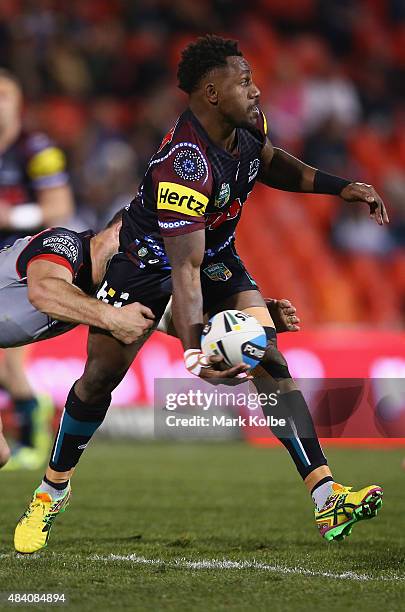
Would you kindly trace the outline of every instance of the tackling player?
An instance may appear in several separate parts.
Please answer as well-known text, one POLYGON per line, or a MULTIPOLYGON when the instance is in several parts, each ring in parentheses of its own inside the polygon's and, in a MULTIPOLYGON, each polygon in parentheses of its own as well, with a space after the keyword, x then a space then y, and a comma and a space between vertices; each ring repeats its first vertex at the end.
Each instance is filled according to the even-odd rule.
MULTIPOLYGON (((206 36, 189 45, 183 52, 178 71, 179 87, 189 95, 189 106, 168 134, 151 160, 137 196, 124 216, 120 239, 121 252, 111 260, 99 297, 107 300, 112 291, 127 294, 129 302, 136 299, 149 306, 159 319, 173 291, 173 321, 184 348, 184 361, 189 371, 202 378, 223 380, 249 370, 244 364, 220 371, 221 363, 210 363, 199 348, 204 313, 212 314, 225 309, 238 309, 254 315, 266 329, 268 343, 264 359, 252 374, 257 390, 267 394, 277 388, 281 391, 277 416, 286 419, 288 427, 273 431, 287 449, 315 504, 315 519, 322 537, 337 540, 349 535, 356 521, 375 516, 381 504, 382 488, 373 485, 356 492, 335 482, 319 443, 305 399, 292 380, 286 361, 278 349, 275 326, 257 286, 235 251, 234 235, 244 204, 257 179, 271 187, 287 191, 334 194, 349 202, 363 202, 369 205, 371 216, 381 225, 388 220, 384 205, 373 187, 332 176, 308 166, 280 149, 274 148, 268 138, 266 120, 258 106, 260 93, 253 81, 251 69, 235 42, 212 36, 206 36)), ((70 477, 85 447, 104 418, 111 400, 111 392, 120 382, 143 341, 122 347, 113 337, 92 331, 89 336, 88 357, 84 373, 70 391, 45 477, 15 530, 15 549, 20 552, 35 552, 46 545, 53 520, 67 505, 70 494, 70 477)), ((263 255, 267 257, 272 245, 263 245, 263 255)))
MULTIPOLYGON (((106 228, 97 234, 89 230, 79 233, 60 227, 47 229, 36 235, 19 239, 12 245, 0 251, 0 348, 22 346, 65 333, 80 323, 94 326, 107 331, 121 343, 130 344, 146 333, 153 323, 154 316, 150 309, 137 303, 130 304, 122 308, 115 308, 93 297, 105 273, 108 261, 119 249, 119 233, 122 221, 122 212, 115 215, 106 228)), ((0 420, 0 467, 5 465, 9 457, 9 449, 2 433, 0 420)))
MULTIPOLYGON (((0 248, 13 243, 15 239, 55 224, 63 224, 73 212, 73 202, 66 172, 64 155, 44 133, 30 133, 23 130, 21 118, 22 98, 21 87, 13 75, 4 69, 0 69, 0 248)), ((47 421, 52 415, 52 408, 46 398, 37 398, 28 380, 24 370, 24 360, 27 352, 22 348, 15 348, 5 352, 3 360, 0 364, 0 384, 10 393, 19 423, 18 444, 7 469, 34 468, 43 464, 48 451, 50 439, 47 430, 47 421)))

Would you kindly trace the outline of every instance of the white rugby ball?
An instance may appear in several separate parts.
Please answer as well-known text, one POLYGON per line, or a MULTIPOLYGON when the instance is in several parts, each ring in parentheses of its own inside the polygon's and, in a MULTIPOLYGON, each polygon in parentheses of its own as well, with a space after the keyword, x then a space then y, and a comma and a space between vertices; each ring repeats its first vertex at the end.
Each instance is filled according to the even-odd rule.
POLYGON ((243 362, 253 367, 259 363, 264 355, 267 342, 265 331, 262 325, 259 324, 256 318, 243 312, 236 310, 228 310, 215 314, 204 328, 201 338, 201 349, 206 356, 219 355, 223 357, 226 363, 230 366, 236 365, 243 362))

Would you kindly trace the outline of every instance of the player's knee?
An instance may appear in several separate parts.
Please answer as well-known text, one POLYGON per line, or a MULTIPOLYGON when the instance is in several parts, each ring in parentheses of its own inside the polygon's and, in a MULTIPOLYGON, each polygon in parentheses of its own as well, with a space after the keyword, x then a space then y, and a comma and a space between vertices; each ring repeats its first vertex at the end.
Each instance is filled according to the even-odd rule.
POLYGON ((86 364, 84 373, 79 381, 80 391, 84 401, 93 402, 110 394, 118 386, 126 372, 126 369, 122 372, 120 368, 107 363, 104 359, 93 359, 86 364))
POLYGON ((262 368, 276 380, 285 379, 290 379, 291 375, 288 368, 288 365, 284 357, 277 347, 277 337, 276 330, 271 327, 266 327, 265 330, 267 338, 267 344, 264 356, 260 364, 262 368))

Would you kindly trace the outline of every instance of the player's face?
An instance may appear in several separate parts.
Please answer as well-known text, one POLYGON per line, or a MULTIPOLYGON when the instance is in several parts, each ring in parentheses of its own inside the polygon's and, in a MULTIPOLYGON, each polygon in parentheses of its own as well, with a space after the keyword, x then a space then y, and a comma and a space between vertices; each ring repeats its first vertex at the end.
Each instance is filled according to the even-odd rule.
POLYGON ((15 121, 19 117, 21 100, 21 95, 18 86, 13 82, 5 78, 0 78, 0 129, 2 129, 15 121))
POLYGON ((243 57, 235 56, 227 59, 227 68, 222 69, 220 77, 217 82, 218 98, 218 104, 221 111, 235 126, 255 125, 259 116, 259 110, 258 106, 260 94, 260 91, 253 81, 251 68, 246 60, 243 57))

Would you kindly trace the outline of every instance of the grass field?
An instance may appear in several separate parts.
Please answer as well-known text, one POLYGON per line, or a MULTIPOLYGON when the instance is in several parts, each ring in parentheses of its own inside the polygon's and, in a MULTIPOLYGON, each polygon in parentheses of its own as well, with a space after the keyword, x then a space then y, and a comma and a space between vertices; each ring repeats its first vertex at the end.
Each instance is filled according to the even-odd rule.
POLYGON ((12 551, 12 536, 15 524, 39 478, 39 473, 0 473, 3 494, 0 503, 1 531, 0 568, 0 592, 64 592, 69 601, 64 610, 203 610, 207 611, 316 610, 396 611, 405 608, 405 473, 400 470, 401 450, 330 449, 328 455, 338 480, 358 487, 373 483, 383 484, 385 491, 384 507, 378 517, 355 526, 352 535, 342 543, 328 544, 320 538, 314 526, 312 505, 285 452, 279 448, 254 448, 241 443, 219 444, 118 443, 95 442, 85 455, 74 479, 72 503, 67 512, 56 520, 47 550, 33 556, 17 556, 12 551))

